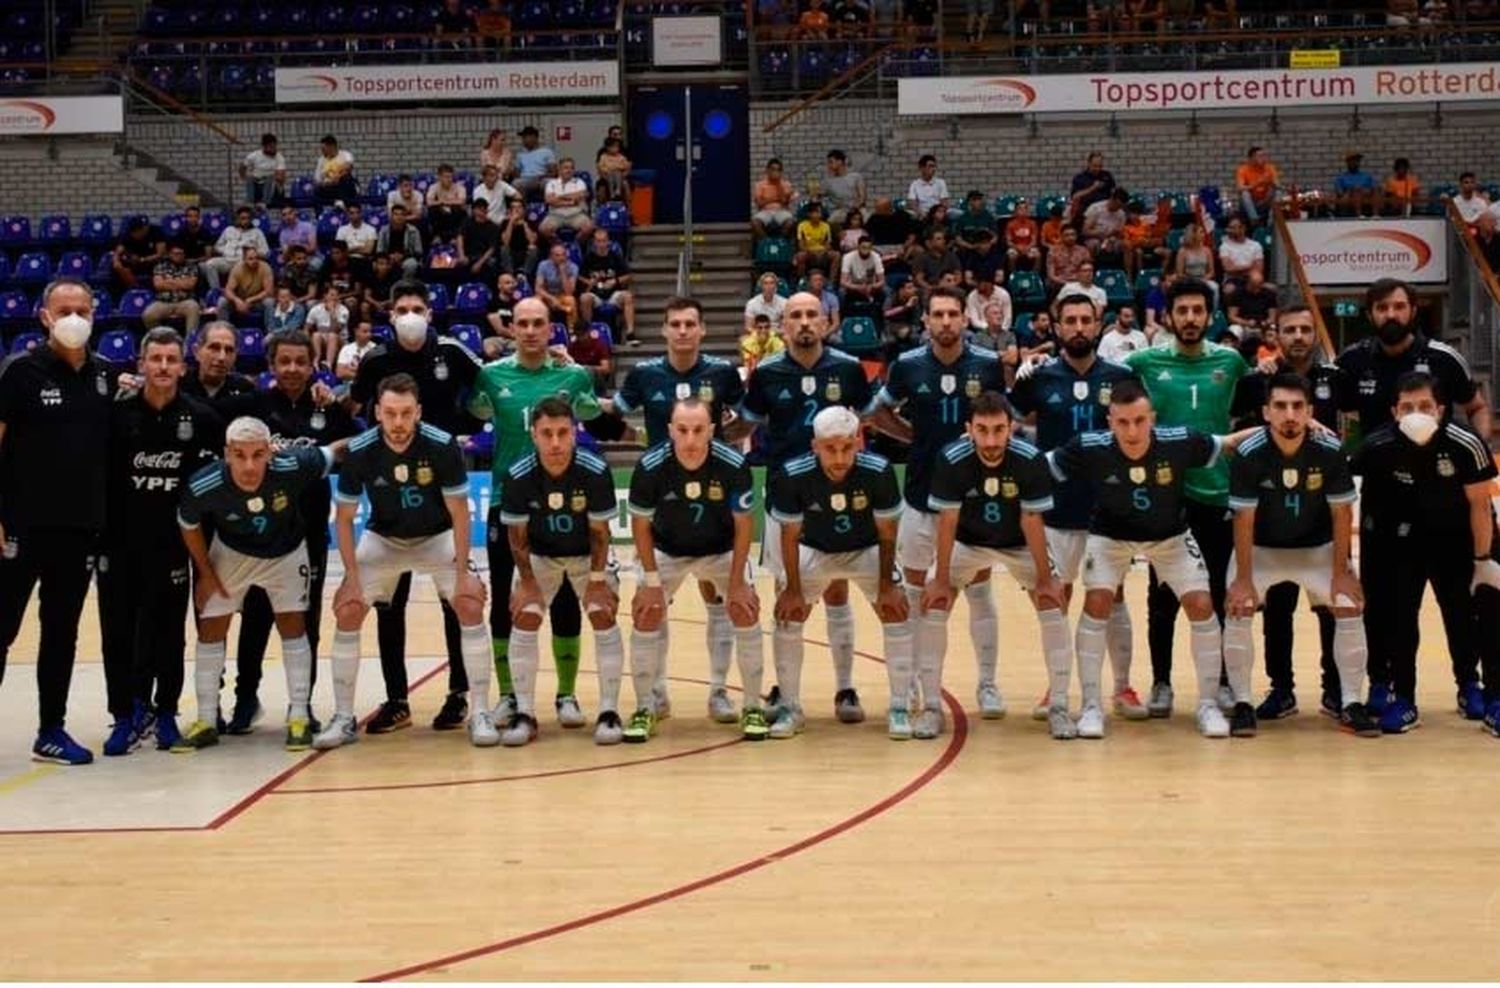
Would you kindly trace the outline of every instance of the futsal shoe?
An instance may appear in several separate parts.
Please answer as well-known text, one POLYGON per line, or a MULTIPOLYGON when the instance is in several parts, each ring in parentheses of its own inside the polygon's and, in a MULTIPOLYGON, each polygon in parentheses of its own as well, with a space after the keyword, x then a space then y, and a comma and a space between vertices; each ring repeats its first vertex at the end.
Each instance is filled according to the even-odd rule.
POLYGON ((32 753, 33 760, 61 765, 78 766, 93 763, 93 753, 77 743, 60 727, 43 730, 39 733, 33 746, 32 753))
POLYGON ((531 714, 518 713, 512 717, 510 722, 501 735, 501 744, 510 747, 521 747, 527 745, 538 736, 538 725, 536 720, 531 714))
POLYGON ((412 722, 410 709, 408 701, 389 700, 382 703, 376 714, 366 723, 365 732, 371 735, 376 735, 390 733, 410 727, 412 722))
POLYGON ((982 719, 996 720, 1004 718, 1006 711, 1004 700, 996 684, 989 682, 981 682, 977 688, 976 693, 976 699, 982 719))
POLYGON ((910 717, 907 710, 903 708, 893 707, 888 711, 887 724, 887 734, 890 739, 899 741, 912 739, 912 726, 910 717))
POLYGON ((138 737, 143 740, 153 733, 157 719, 157 712, 148 704, 139 700, 135 701, 132 722, 138 737))
POLYGON ((1487 706, 1483 724, 1484 729, 1493 736, 1500 738, 1500 700, 1496 700, 1487 706))
POLYGON ((738 721, 739 714, 725 687, 715 687, 710 691, 707 703, 708 715, 713 722, 723 724, 730 724, 738 721))
POLYGON ((781 704, 781 693, 779 685, 773 684, 768 692, 763 699, 765 709, 771 709, 781 704))
POLYGON ((188 753, 219 744, 219 732, 214 726, 200 720, 190 724, 186 732, 170 750, 174 753, 188 753))
POLYGON ((108 757, 115 757, 127 755, 138 747, 140 742, 140 737, 135 728, 133 718, 125 717, 115 721, 107 738, 102 747, 103 754, 108 757))
POLYGON ((595 744, 608 746, 618 744, 623 740, 623 725, 617 712, 612 710, 600 712, 597 718, 594 733, 595 744))
POLYGON ((625 743, 634 744, 644 743, 656 732, 656 717, 653 711, 644 707, 635 711, 628 724, 624 729, 622 739, 625 743))
POLYGON ((1217 696, 1217 701, 1220 711, 1227 714, 1233 711, 1236 703, 1232 690, 1227 683, 1221 683, 1218 689, 1217 696))
POLYGON ((1368 694, 1367 707, 1371 716, 1382 717, 1386 708, 1396 697, 1391 686, 1386 683, 1371 683, 1368 694))
POLYGON ((1151 689, 1147 706, 1149 717, 1154 719, 1169 718, 1172 714, 1174 699, 1174 692, 1172 686, 1167 683, 1154 683, 1151 689))
POLYGON ((1118 690, 1113 694, 1112 701, 1115 714, 1128 720, 1146 720, 1151 716, 1147 707, 1133 687, 1127 686, 1118 690))
POLYGON ((432 728, 437 731, 445 731, 456 730, 464 726, 468 718, 468 703, 466 694, 462 692, 451 692, 446 697, 440 710, 432 722, 432 728))
POLYGON ((1380 726, 1383 733, 1390 734, 1406 733, 1420 725, 1420 717, 1418 708, 1413 702, 1403 697, 1396 696, 1386 705, 1380 717, 1380 726))
POLYGON ((261 718, 263 711, 258 699, 237 700, 232 717, 224 727, 224 733, 237 736, 252 734, 255 725, 261 718))
POLYGON ((583 727, 586 723, 586 718, 575 695, 569 694, 555 697, 555 709, 559 725, 564 728, 571 729, 583 727))
POLYGON ((665 684, 661 683, 655 683, 652 689, 653 702, 656 719, 661 720, 670 718, 672 703, 665 684))
POLYGON ((748 741, 763 741, 768 737, 770 729, 764 711, 757 707, 747 707, 742 710, 740 718, 740 727, 743 738, 748 741))
POLYGON ((1371 738, 1380 736, 1382 732, 1379 723, 1371 716, 1365 705, 1358 703, 1351 703, 1342 710, 1339 719, 1339 726, 1340 730, 1358 737, 1371 738))
POLYGON ((284 742, 285 750, 297 752, 307 750, 313 745, 315 733, 310 720, 301 718, 294 718, 287 721, 284 742))
POLYGON ((1290 690, 1275 688, 1271 688, 1255 711, 1257 719, 1272 721, 1288 718, 1295 715, 1299 712, 1295 694, 1290 690))
POLYGON ((1232 709, 1230 717, 1230 733, 1232 737, 1243 738, 1254 737, 1257 733, 1257 723, 1255 709, 1247 702, 1237 702, 1232 709))
POLYGON ((1047 718, 1049 733, 1052 738, 1058 740, 1070 740, 1079 737, 1078 726, 1070 716, 1068 710, 1064 707, 1059 706, 1050 710, 1047 718))
POLYGON ((933 708, 928 708, 921 711, 917 716, 913 725, 913 738, 927 740, 935 739, 943 733, 944 727, 944 719, 941 711, 933 708))
POLYGON ((781 706, 776 710, 768 728, 768 736, 773 739, 789 739, 794 737, 805 729, 805 715, 799 707, 781 706))
POLYGON ((481 708, 475 712, 468 722, 468 733, 471 744, 476 747, 491 747, 497 745, 500 741, 500 734, 491 717, 490 711, 481 708))
POLYGON ((1473 681, 1460 688, 1457 695, 1457 703, 1458 711, 1468 720, 1482 720, 1486 711, 1483 688, 1479 681, 1473 681))
POLYGON ((312 747, 319 750, 330 750, 358 742, 357 724, 351 714, 335 713, 325 728, 313 738, 312 747))
POLYGON ((1076 737, 1087 739, 1102 739, 1105 735, 1105 720, 1103 712, 1099 704, 1095 702, 1087 702, 1083 706, 1076 724, 1076 737))
POLYGON ((1199 732, 1203 737, 1216 739, 1230 737, 1230 725, 1214 699, 1207 699, 1199 702, 1196 712, 1196 721, 1199 732))
POLYGON ((491 712, 492 721, 498 725, 508 725, 518 711, 515 693, 501 694, 500 700, 491 712))
POLYGON ((1342 698, 1340 692, 1324 691, 1321 696, 1319 712, 1323 715, 1330 717, 1336 720, 1342 717, 1342 698))
MULTIPOLYGON (((1045 693, 1034 703, 1031 713, 1032 720, 1043 721, 1049 720, 1052 708, 1051 691, 1045 693)), ((1062 706, 1066 706, 1065 702, 1062 706)))
POLYGON ((181 740, 182 736, 178 728, 175 715, 162 713, 157 716, 155 724, 155 740, 157 751, 169 751, 181 740))
POLYGON ((862 723, 865 718, 865 713, 862 707, 857 691, 852 688, 838 690, 834 699, 835 713, 839 722, 847 724, 862 723))

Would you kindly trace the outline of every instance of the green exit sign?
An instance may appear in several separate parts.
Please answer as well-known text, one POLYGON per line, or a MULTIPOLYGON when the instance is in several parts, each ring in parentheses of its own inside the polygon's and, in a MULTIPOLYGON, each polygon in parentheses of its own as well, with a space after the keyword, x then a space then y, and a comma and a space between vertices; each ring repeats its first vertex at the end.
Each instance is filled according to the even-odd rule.
POLYGON ((1358 303, 1346 300, 1334 302, 1334 313, 1336 317, 1346 318, 1357 317, 1360 311, 1358 303))

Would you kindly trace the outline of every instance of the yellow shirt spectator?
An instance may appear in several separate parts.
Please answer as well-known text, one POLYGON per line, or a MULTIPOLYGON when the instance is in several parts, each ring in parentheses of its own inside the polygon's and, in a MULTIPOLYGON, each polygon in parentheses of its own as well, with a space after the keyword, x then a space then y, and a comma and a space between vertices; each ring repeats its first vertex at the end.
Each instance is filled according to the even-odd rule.
POLYGON ((804 251, 817 252, 826 251, 830 249, 832 241, 832 229, 826 220, 820 219, 816 221, 805 219, 797 224, 797 237, 799 249, 804 251))
POLYGON ((740 340, 740 350, 742 361, 747 368, 753 368, 758 362, 766 357, 784 351, 784 342, 780 335, 768 331, 764 333, 753 331, 743 335, 740 340))

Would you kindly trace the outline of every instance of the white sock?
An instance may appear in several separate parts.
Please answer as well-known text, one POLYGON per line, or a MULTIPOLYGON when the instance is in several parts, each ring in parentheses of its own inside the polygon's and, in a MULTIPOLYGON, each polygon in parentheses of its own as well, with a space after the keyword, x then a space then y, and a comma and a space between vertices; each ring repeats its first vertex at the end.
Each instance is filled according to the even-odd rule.
POLYGON ((206 643, 200 640, 195 648, 194 677, 199 721, 210 726, 216 726, 218 717, 220 681, 225 667, 227 646, 225 641, 206 643))
POLYGON ((706 640, 709 658, 710 689, 725 688, 728 672, 734 657, 735 629, 728 616, 726 606, 721 604, 706 604, 707 617, 706 640))
POLYGON ((991 583, 987 581, 965 587, 964 593, 969 605, 969 630, 976 655, 979 683, 995 684, 998 664, 998 625, 996 608, 991 583))
POLYGON ((659 640, 655 662, 655 673, 652 681, 655 691, 663 695, 667 693, 667 657, 670 650, 670 640, 669 621, 664 618, 657 632, 659 640))
POLYGON ((294 638, 282 640, 283 661, 290 707, 288 719, 308 720, 311 689, 312 653, 307 637, 303 634, 294 638))
POLYGON ((535 717, 535 691, 538 662, 538 632, 513 629, 510 637, 509 664, 519 713, 535 717))
POLYGON ((910 622, 882 623, 886 666, 889 684, 891 707, 905 710, 907 706, 913 668, 912 634, 910 622))
MULTIPOLYGON (((778 622, 773 633, 773 661, 783 704, 794 707, 800 703, 800 682, 803 660, 803 624, 778 622)), ((746 688, 745 701, 747 705, 761 705, 759 695, 752 695, 746 688)))
POLYGON ((924 707, 930 710, 942 710, 942 676, 947 646, 947 626, 948 612, 933 610, 923 615, 922 620, 923 649, 916 655, 916 667, 922 690, 924 707))
POLYGON ((1222 631, 1216 617, 1212 616, 1203 621, 1191 621, 1191 648, 1199 689, 1199 702, 1216 702, 1223 664, 1222 631))
POLYGON ((1252 672, 1255 659, 1253 636, 1253 619, 1248 617, 1228 617, 1224 627, 1222 644, 1224 665, 1230 687, 1236 702, 1250 702, 1252 672))
POLYGON ((921 607, 922 588, 906 584, 903 589, 908 602, 908 627, 911 633, 914 666, 913 673, 915 674, 915 664, 916 658, 924 653, 925 640, 923 633, 923 615, 921 607))
POLYGON ((490 709, 490 685, 493 666, 489 630, 487 624, 482 623, 471 626, 460 626, 460 649, 462 661, 469 683, 469 705, 471 714, 490 709))
POLYGON ((653 702, 653 685, 656 681, 663 640, 662 632, 633 630, 630 641, 630 662, 637 709, 651 709, 653 702))
POLYGON ((1367 667, 1368 652, 1366 635, 1362 617, 1335 617, 1334 660, 1340 676, 1341 700, 1343 706, 1362 701, 1367 667))
POLYGON ((599 710, 601 714, 608 711, 617 712, 624 662, 624 649, 622 637, 618 624, 607 629, 595 632, 594 639, 598 672, 600 697, 599 710))
POLYGON ((854 657, 854 646, 855 638, 853 613, 848 603, 840 605, 826 605, 826 621, 836 677, 836 689, 840 691, 853 688, 852 672, 854 657))
MULTIPOLYGON (((763 684, 764 670, 764 647, 762 631, 758 624, 742 628, 732 628, 734 651, 737 657, 742 686, 746 697, 752 705, 758 705, 763 684)), ((722 675, 719 682, 723 683, 722 675)))
POLYGON ((1059 609, 1049 609, 1038 612, 1044 658, 1048 673, 1049 695, 1052 703, 1063 708, 1067 707, 1073 656, 1066 615, 1059 609))
POLYGON ((360 660, 360 633, 356 631, 339 631, 335 633, 331 657, 335 713, 353 717, 356 687, 360 660))
MULTIPOLYGON (((1107 621, 1093 617, 1085 612, 1080 617, 1077 628, 1075 645, 1083 703, 1101 703, 1102 685, 1102 669, 1106 644, 1107 621)), ((1059 705, 1057 698, 1052 697, 1053 706, 1059 705)))
POLYGON ((1118 693, 1130 686, 1130 672, 1133 655, 1133 629, 1129 610, 1124 600, 1119 600, 1114 605, 1107 625, 1107 645, 1112 672, 1114 692, 1118 693))

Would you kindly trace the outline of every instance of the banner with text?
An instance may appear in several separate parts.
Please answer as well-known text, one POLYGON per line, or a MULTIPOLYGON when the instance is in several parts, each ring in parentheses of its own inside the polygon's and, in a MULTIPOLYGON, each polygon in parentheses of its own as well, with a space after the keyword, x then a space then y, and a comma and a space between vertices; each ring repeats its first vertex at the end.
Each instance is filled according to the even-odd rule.
POLYGON ((0 136, 47 136, 65 134, 116 134, 124 131, 123 99, 118 96, 56 97, 28 96, 0 100, 0 136))
POLYGON ((1123 113, 1152 111, 1269 108, 1500 100, 1500 63, 1467 63, 1463 64, 1229 71, 998 76, 899 79, 897 112, 902 115, 932 115, 1073 112, 1123 113))
POLYGON ((1447 251, 1447 222, 1441 219, 1377 219, 1373 221, 1290 221, 1288 225, 1291 241, 1313 286, 1366 284, 1380 278, 1391 277, 1414 283, 1445 282, 1448 276, 1447 251))
POLYGON ((618 64, 611 61, 462 64, 421 64, 390 66, 278 67, 275 73, 275 91, 277 103, 422 102, 442 100, 512 100, 608 97, 620 95, 618 64))

